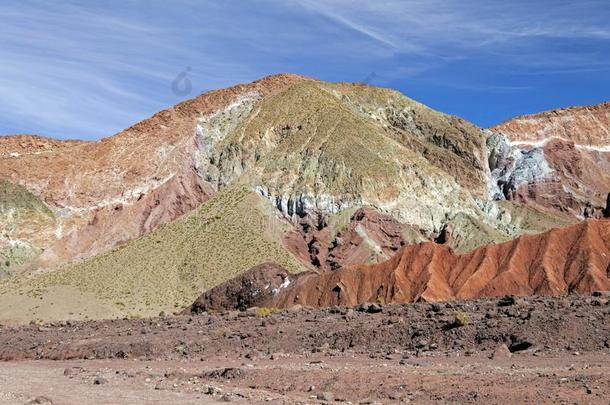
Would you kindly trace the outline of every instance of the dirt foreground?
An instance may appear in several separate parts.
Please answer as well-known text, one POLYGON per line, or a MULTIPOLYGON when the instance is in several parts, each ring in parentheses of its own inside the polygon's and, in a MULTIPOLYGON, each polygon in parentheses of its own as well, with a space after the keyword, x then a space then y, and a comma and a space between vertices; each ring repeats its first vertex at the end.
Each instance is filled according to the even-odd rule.
POLYGON ((62 322, 43 325, 3 326, 0 330, 0 403, 108 404, 125 403, 171 403, 175 404, 233 402, 238 403, 476 403, 610 403, 610 306, 606 295, 547 298, 538 297, 446 303, 397 305, 365 305, 353 308, 312 309, 297 307, 275 314, 264 309, 166 318, 85 322, 62 322))

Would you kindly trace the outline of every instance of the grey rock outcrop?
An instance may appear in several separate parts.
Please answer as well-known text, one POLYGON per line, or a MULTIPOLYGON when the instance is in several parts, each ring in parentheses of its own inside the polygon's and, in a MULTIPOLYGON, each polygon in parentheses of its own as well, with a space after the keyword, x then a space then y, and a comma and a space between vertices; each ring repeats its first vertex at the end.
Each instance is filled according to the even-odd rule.
POLYGON ((528 149, 522 149, 511 144, 509 140, 505 135, 498 133, 491 133, 487 140, 487 144, 489 152, 489 167, 491 172, 490 183, 490 194, 493 199, 505 199, 510 200, 514 199, 518 187, 524 184, 535 182, 550 177, 552 170, 545 158, 543 149, 539 147, 528 149))

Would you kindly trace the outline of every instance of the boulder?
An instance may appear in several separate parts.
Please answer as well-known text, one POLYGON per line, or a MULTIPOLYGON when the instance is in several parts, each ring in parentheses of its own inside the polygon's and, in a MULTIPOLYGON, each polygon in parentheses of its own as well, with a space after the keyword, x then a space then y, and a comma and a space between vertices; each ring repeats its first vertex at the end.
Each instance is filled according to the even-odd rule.
POLYGON ((207 291, 198 298, 185 312, 185 314, 199 314, 208 311, 235 310, 244 310, 254 307, 261 307, 280 290, 290 284, 292 279, 286 269, 274 263, 265 263, 254 267, 234 278, 207 291))

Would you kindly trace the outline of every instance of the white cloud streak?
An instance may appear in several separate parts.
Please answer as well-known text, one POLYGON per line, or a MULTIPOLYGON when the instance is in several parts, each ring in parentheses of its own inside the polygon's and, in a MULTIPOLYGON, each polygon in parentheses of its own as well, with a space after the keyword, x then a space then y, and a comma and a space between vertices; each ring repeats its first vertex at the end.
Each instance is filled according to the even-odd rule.
POLYGON ((398 52, 440 56, 444 54, 478 52, 527 46, 532 41, 550 39, 581 39, 610 40, 610 26, 608 22, 610 11, 606 0, 569 2, 512 0, 508 2, 491 0, 386 0, 357 2, 346 0, 295 0, 309 12, 316 12, 377 41, 380 46, 388 45, 398 52))

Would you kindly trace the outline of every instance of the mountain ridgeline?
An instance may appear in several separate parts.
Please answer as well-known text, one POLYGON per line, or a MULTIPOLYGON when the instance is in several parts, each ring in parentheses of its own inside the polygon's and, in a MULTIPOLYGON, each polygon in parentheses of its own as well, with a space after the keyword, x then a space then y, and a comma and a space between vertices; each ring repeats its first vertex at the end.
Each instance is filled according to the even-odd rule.
POLYGON ((608 134, 609 105, 596 107, 598 126, 591 125, 585 130, 596 134, 586 138, 581 131, 566 127, 556 136, 566 113, 582 114, 576 110, 539 119, 521 118, 492 129, 482 129, 458 117, 437 112, 393 90, 357 84, 331 83, 285 73, 227 89, 212 91, 158 113, 120 133, 97 142, 57 141, 30 135, 0 137, 0 215, 3 231, 0 235, 0 271, 7 276, 0 288, 0 319, 14 320, 83 318, 154 314, 187 308, 201 292, 214 287, 262 263, 275 262, 293 273, 311 271, 324 275, 366 264, 383 263, 424 241, 458 255, 488 245, 577 223, 584 218, 603 218, 610 185, 610 156, 608 134))

